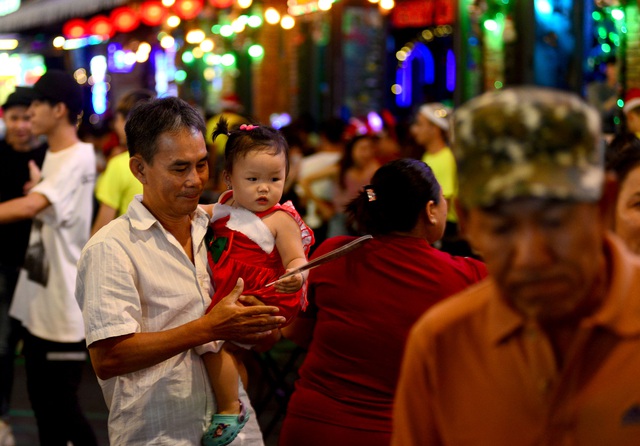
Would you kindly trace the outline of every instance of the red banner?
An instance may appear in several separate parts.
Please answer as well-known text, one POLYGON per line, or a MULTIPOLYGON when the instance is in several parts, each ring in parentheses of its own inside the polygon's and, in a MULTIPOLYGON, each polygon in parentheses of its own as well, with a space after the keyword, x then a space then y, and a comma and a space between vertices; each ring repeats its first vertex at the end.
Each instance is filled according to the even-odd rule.
POLYGON ((413 27, 417 28, 429 26, 434 26, 450 24, 454 23, 455 0, 408 0, 397 2, 391 14, 391 25, 396 28, 402 28, 413 27))

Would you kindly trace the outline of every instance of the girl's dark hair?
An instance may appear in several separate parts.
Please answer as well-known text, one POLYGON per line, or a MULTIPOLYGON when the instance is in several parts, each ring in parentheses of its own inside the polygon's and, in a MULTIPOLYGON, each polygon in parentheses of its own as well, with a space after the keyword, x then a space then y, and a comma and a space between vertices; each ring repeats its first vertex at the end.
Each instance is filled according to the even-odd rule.
POLYGON ((420 160, 406 158, 392 161, 384 165, 377 170, 372 178, 371 183, 347 206, 346 211, 349 220, 355 225, 359 232, 375 235, 383 235, 395 232, 407 232, 413 229, 417 223, 419 216, 429 201, 440 202, 440 187, 430 167, 420 160))
POLYGON ((282 134, 277 130, 271 127, 257 124, 244 124, 230 129, 229 124, 226 118, 221 117, 218 122, 212 136, 213 141, 220 135, 229 136, 225 145, 225 163, 224 167, 227 172, 231 174, 235 161, 245 156, 249 153, 255 150, 262 151, 268 151, 276 155, 281 153, 285 154, 286 170, 288 176, 289 168, 289 155, 288 145, 282 134))
POLYGON ((160 99, 139 102, 133 108, 125 125, 128 149, 131 157, 139 153, 147 163, 151 164, 158 149, 157 140, 164 133, 176 134, 185 129, 195 132, 200 132, 204 137, 206 130, 204 119, 196 109, 183 100, 176 97, 169 97, 160 99))
POLYGON ((626 134, 615 137, 611 142, 607 149, 606 156, 606 165, 607 169, 615 172, 619 182, 623 182, 630 171, 640 164, 640 140, 634 134, 626 134))

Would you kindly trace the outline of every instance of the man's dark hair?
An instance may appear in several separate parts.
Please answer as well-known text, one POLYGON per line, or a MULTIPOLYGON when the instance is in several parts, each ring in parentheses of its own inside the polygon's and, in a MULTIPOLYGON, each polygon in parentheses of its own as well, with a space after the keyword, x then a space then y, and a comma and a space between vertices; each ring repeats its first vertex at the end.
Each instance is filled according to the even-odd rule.
POLYGON ((169 97, 139 103, 133 108, 125 125, 128 148, 130 156, 138 154, 150 165, 157 151, 157 141, 160 136, 165 133, 177 134, 184 129, 190 129, 205 135, 206 127, 203 117, 196 109, 183 100, 175 97, 169 97))

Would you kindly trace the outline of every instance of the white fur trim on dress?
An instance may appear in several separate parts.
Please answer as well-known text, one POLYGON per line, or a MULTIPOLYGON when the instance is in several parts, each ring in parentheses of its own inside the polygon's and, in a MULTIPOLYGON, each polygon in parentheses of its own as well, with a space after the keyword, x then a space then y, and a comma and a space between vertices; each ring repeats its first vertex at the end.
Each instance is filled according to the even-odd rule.
POLYGON ((211 223, 225 217, 230 216, 229 220, 226 225, 227 228, 242 233, 259 246, 265 253, 270 254, 273 250, 275 246, 275 238, 269 229, 259 217, 249 210, 242 208, 236 208, 224 204, 216 203, 213 208, 211 223))

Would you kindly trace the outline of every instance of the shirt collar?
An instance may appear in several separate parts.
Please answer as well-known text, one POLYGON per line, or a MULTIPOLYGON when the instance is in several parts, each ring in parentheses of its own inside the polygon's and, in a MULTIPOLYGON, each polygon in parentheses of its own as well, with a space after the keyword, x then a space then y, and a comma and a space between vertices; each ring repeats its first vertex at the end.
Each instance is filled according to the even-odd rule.
MULTIPOLYGON (((147 230, 156 223, 160 224, 154 215, 142 204, 142 195, 136 195, 129 205, 128 212, 132 228, 141 231, 147 230)), ((199 228, 207 228, 209 221, 209 217, 208 213, 198 206, 192 215, 192 224, 195 224, 199 228)))

